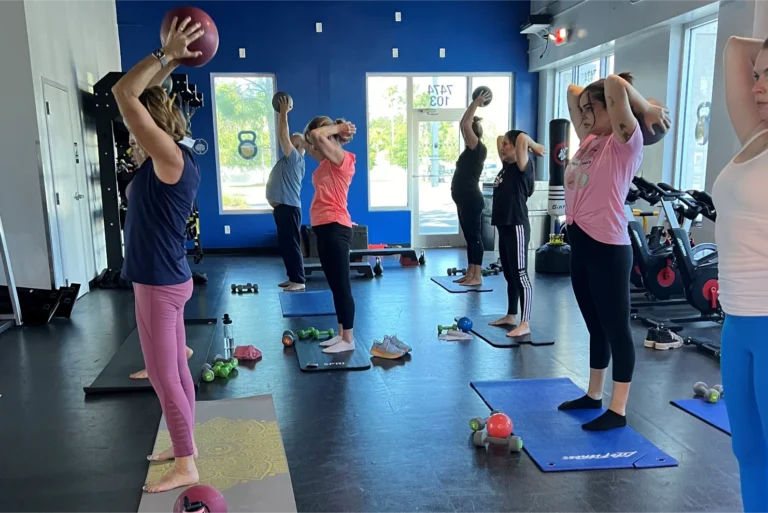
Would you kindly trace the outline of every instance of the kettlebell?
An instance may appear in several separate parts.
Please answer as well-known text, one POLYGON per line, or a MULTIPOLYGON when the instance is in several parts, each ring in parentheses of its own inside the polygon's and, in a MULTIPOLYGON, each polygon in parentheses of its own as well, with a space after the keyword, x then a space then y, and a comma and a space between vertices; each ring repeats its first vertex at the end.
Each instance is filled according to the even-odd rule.
POLYGON ((708 144, 710 118, 711 114, 711 102, 702 102, 697 109, 697 120, 695 130, 695 138, 697 143, 702 146, 708 144), (701 113, 703 109, 705 112, 701 113))
POLYGON ((240 142, 238 147, 238 151, 241 157, 247 160, 251 160, 257 156, 258 152, 256 144, 256 133, 253 131, 242 131, 238 133, 238 138, 240 142))

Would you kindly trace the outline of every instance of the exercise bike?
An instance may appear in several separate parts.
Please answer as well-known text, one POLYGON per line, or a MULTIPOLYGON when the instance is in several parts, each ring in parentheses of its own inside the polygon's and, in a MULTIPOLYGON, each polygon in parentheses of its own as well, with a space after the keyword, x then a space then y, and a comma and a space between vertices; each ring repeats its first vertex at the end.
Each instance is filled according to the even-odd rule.
MULTIPOLYGON (((670 228, 680 228, 680 222, 683 222, 682 229, 687 235, 693 219, 685 218, 686 210, 678 205, 670 203, 670 199, 682 197, 684 193, 667 193, 662 200, 662 191, 642 178, 637 177, 632 181, 636 188, 631 190, 625 203, 625 214, 629 220, 628 227, 634 258, 634 266, 631 276, 632 284, 643 290, 649 301, 634 302, 631 307, 638 308, 668 305, 683 305, 688 302, 684 297, 684 288, 681 275, 675 264, 672 245, 668 242, 667 233, 672 233, 664 226, 667 222, 670 228), (657 223, 647 237, 640 223, 635 219, 631 206, 639 198, 654 206, 661 202, 663 207, 657 223), (656 241, 656 247, 651 246, 656 241)), ((692 250, 695 259, 703 251, 710 249, 703 245, 692 250)))
MULTIPOLYGON (((721 323, 724 317, 718 300, 717 263, 716 244, 702 244, 692 247, 687 233, 683 228, 671 224, 670 233, 672 241, 672 253, 674 257, 674 265, 680 276, 686 301, 701 313, 697 316, 659 320, 641 317, 633 313, 633 318, 640 319, 649 326, 664 325, 671 328, 676 324, 707 321, 721 323)), ((636 179, 632 182, 640 189, 659 195, 665 213, 670 220, 676 217, 673 202, 678 202, 684 206, 683 211, 687 226, 701 214, 714 222, 716 218, 716 211, 709 195, 698 191, 683 192, 663 183, 656 185, 641 179, 636 179)), ((674 330, 679 331, 680 327, 674 330)))

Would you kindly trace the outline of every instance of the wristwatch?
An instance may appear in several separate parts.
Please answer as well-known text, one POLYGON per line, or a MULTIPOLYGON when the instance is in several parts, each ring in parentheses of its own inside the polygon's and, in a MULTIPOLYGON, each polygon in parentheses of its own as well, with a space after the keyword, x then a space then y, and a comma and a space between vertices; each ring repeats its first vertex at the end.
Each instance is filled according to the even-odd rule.
POLYGON ((162 68, 164 68, 168 65, 168 61, 165 54, 164 50, 161 48, 152 52, 152 55, 160 61, 162 68))

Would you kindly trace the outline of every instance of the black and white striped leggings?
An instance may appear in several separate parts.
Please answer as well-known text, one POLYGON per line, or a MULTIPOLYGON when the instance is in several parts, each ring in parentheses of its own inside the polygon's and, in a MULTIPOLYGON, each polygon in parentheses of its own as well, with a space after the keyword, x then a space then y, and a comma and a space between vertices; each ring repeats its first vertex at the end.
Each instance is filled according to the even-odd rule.
POLYGON ((531 316, 532 296, 532 286, 527 271, 527 251, 531 229, 527 219, 524 224, 501 226, 497 227, 500 238, 499 244, 500 258, 504 276, 507 282, 508 304, 507 315, 518 315, 518 302, 520 306, 520 322, 528 322, 531 316))

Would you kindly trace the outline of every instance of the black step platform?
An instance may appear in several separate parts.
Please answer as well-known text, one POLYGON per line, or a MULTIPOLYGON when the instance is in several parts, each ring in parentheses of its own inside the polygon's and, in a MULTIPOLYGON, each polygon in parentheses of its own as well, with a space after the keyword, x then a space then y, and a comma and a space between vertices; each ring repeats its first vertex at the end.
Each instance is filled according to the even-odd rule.
POLYGON ((399 255, 401 265, 414 266, 419 264, 419 260, 415 249, 409 248, 382 248, 380 249, 354 249, 350 251, 350 262, 362 262, 364 258, 375 256, 390 256, 399 255))
MULTIPOLYGON (((358 274, 361 274, 368 278, 372 279, 374 277, 373 268, 369 262, 352 262, 350 265, 350 271, 357 271, 358 274)), ((320 263, 305 263, 304 267, 305 275, 309 276, 314 272, 324 272, 320 263)))

